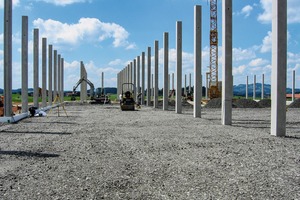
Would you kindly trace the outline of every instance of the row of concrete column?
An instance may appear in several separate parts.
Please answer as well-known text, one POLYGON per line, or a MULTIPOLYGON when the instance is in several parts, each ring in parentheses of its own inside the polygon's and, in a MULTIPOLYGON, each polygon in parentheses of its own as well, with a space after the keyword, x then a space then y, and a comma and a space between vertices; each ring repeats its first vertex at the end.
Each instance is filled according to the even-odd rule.
MULTIPOLYGON (((42 88, 41 92, 42 96, 42 108, 48 107, 46 105, 52 105, 52 98, 53 100, 52 91, 55 97, 57 94, 63 97, 63 79, 64 59, 58 54, 57 56, 57 50, 54 50, 54 57, 53 54, 53 45, 47 45, 47 39, 42 37, 42 88), (47 46, 48 48, 48 104, 47 103, 47 46), (54 76, 52 76, 52 70, 54 70, 54 76), (51 87, 53 83, 54 88, 51 87)), ((6 0, 4 4, 4 99, 4 117, 7 122, 11 122, 10 118, 13 116, 12 109, 12 0, 6 0)), ((20 118, 27 117, 28 109, 28 16, 22 16, 22 62, 21 66, 22 70, 22 116, 18 117, 14 116, 14 120, 20 118)), ((34 29, 33 58, 33 86, 34 90, 33 99, 33 106, 39 108, 38 98, 40 93, 39 86, 39 29, 34 29)))
MULTIPOLYGON (((142 84, 140 84, 140 55, 117 74, 117 82, 118 94, 122 93, 122 90, 127 90, 126 86, 121 87, 123 83, 134 83, 134 90, 135 98, 137 101, 137 96, 141 91, 141 104, 144 105, 144 93, 146 88, 146 99, 147 105, 149 107, 153 96, 153 107, 158 108, 159 72, 159 40, 154 40, 154 71, 152 75, 151 70, 151 47, 148 47, 147 52, 147 86, 145 89, 145 52, 142 52, 142 84), (132 62, 134 66, 132 70, 132 62), (152 90, 154 94, 150 94, 152 90), (142 88, 139 86, 142 85, 142 88)), ((201 111, 202 86, 201 79, 201 34, 202 30, 201 23, 201 6, 195 6, 195 55, 200 55, 195 57, 195 66, 194 89, 195 100, 194 113, 194 117, 201 117, 201 111)), ((176 102, 175 113, 182 113, 182 21, 176 21, 176 50, 177 54, 176 65, 176 86, 174 89, 174 74, 172 74, 172 89, 177 91, 175 96, 176 102)), ((168 106, 170 86, 169 63, 169 33, 164 31, 163 36, 164 65, 163 80, 163 110, 168 110, 168 106)), ((191 73, 190 75, 189 88, 189 93, 191 90, 191 73)), ((185 85, 184 94, 186 94, 186 74, 185 77, 185 85)))
MULTIPOLYGON (((273 7, 272 12, 272 76, 272 94, 271 123, 271 134, 277 136, 285 136, 286 130, 286 115, 285 111, 286 101, 285 93, 286 87, 286 76, 287 42, 287 0, 275 0, 271 3, 273 7)), ((223 55, 222 60, 222 110, 221 123, 224 125, 232 125, 232 103, 233 87, 232 64, 232 0, 224 0, 222 3, 222 48, 223 55)), ((195 62, 194 79, 194 117, 201 117, 201 106, 200 102, 202 97, 201 62, 201 20, 201 6, 195 6, 194 51, 195 62)), ((176 22, 176 48, 177 52, 176 73, 176 113, 181 113, 181 100, 182 56, 182 22, 176 22)), ((155 52, 154 59, 155 63, 154 70, 154 107, 157 107, 158 73, 157 65, 158 61, 157 53, 158 49, 158 41, 155 41, 155 52)), ((147 103, 149 106, 150 98, 150 94, 151 58, 151 48, 148 46, 148 58, 147 103)), ((123 77, 129 71, 127 66, 118 75, 118 88, 123 82, 129 81, 123 77)), ((164 88, 166 88, 167 65, 164 61, 164 88)), ((166 42, 167 34, 164 34, 164 48, 168 47, 166 42)), ((164 92, 164 101, 167 99, 164 92)), ((163 59, 168 60, 167 55, 163 59)), ((164 49, 164 53, 168 52, 164 49)), ((136 83, 134 79, 132 83, 136 83)))

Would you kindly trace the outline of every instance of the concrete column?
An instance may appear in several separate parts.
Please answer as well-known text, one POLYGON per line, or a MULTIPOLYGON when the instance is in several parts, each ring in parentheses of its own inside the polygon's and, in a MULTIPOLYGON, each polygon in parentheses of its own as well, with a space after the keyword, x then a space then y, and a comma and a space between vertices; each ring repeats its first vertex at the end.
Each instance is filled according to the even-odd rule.
POLYGON ((262 80, 261 93, 261 99, 264 99, 264 74, 262 74, 262 80))
POLYGON ((174 78, 175 80, 174 74, 173 72, 172 75, 172 90, 176 89, 175 88, 175 81, 174 78))
POLYGON ((52 63, 53 56, 52 56, 53 51, 53 47, 54 46, 50 45, 48 47, 48 102, 50 106, 52 105, 53 95, 52 97, 53 93, 53 89, 52 87, 53 81, 53 76, 52 78, 53 74, 52 63))
POLYGON ((59 96, 60 100, 62 99, 61 94, 61 56, 62 55, 58 54, 57 63, 58 61, 58 69, 57 73, 58 71, 57 77, 58 75, 57 81, 58 79, 58 86, 57 91, 58 89, 57 93, 59 96))
POLYGON ((210 72, 206 72, 206 88, 205 93, 206 99, 208 99, 208 95, 209 85, 209 79, 208 81, 210 72))
POLYGON ((60 88, 61 93, 60 98, 61 96, 61 102, 64 102, 65 93, 64 92, 64 65, 65 61, 64 58, 61 58, 61 64, 60 68, 61 72, 60 70, 61 79, 60 84, 61 82, 60 86, 61 90, 60 88))
POLYGON ((271 107, 271 135, 278 136, 286 136, 286 83, 287 61, 287 0, 273 0, 272 3, 272 79, 271 96, 272 100, 271 107))
POLYGON ((168 70, 169 66, 168 67, 169 59, 169 42, 168 40, 169 36, 168 32, 164 32, 163 36, 164 40, 163 39, 164 45, 164 72, 163 89, 163 110, 168 110, 168 91, 169 93, 168 86, 168 82, 169 84, 168 78, 169 74, 168 70))
POLYGON ((189 77, 189 93, 191 93, 191 78, 192 76, 190 72, 189 77))
MULTIPOLYGON (((136 58, 137 62, 137 85, 136 83, 137 88, 137 92, 136 93, 138 97, 138 95, 141 91, 140 86, 140 56, 137 56, 137 60, 136 58)), ((138 98, 137 99, 138 101, 138 98)))
POLYGON ((170 74, 168 74, 168 96, 169 94, 171 85, 171 81, 170 74))
POLYGON ((22 16, 22 113, 27 113, 28 111, 28 16, 22 16))
POLYGON ((142 81, 141 88, 142 86, 141 91, 142 92, 141 99, 141 105, 145 105, 145 100, 144 102, 145 98, 145 52, 142 52, 142 81))
POLYGON ((33 71, 33 85, 34 89, 33 96, 33 105, 38 108, 39 106, 38 97, 39 99, 39 29, 34 29, 34 35, 33 52, 33 60, 34 64, 33 71))
POLYGON ((154 74, 151 74, 151 100, 154 96, 154 74))
POLYGON ((295 70, 293 70, 292 79, 292 102, 294 102, 295 98, 295 70))
POLYGON ((101 91, 102 95, 105 95, 104 90, 104 72, 102 72, 101 81, 102 79, 101 91))
POLYGON ((53 65, 54 63, 53 68, 53 91, 54 89, 53 94, 53 98, 55 99, 57 95, 57 50, 54 50, 53 54, 54 52, 53 63, 54 61, 53 65))
MULTIPOLYGON (((82 102, 85 100, 84 95, 84 91, 85 93, 84 88, 85 81, 83 81, 80 86, 80 101, 82 102)), ((85 77, 84 70, 84 65, 82 61, 81 60, 80 71, 80 78, 84 78, 85 77)))
POLYGON ((222 3, 222 50, 223 54, 222 59, 222 111, 222 124, 225 125, 231 125, 232 123, 232 99, 233 91, 232 68, 232 0, 223 0, 222 3))
POLYGON ((47 40, 46 38, 42 38, 42 106, 43 108, 47 106, 47 40))
POLYGON ((147 52, 147 106, 150 106, 151 104, 151 47, 148 47, 147 52))
MULTIPOLYGON (((175 111, 177 114, 181 114, 182 112, 182 23, 181 21, 177 21, 176 24, 176 49, 177 53, 176 68, 176 104, 175 111)), ((196 102, 196 100, 193 101, 196 102)))
POLYGON ((155 40, 154 45, 155 50, 154 59, 154 102, 153 106, 154 108, 158 108, 158 92, 159 88, 158 83, 158 72, 159 56, 158 58, 159 54, 159 44, 157 40, 155 40))
POLYGON ((134 90, 134 95, 133 96, 135 97, 133 97, 136 102, 137 99, 137 87, 136 89, 137 85, 137 70, 136 63, 136 59, 134 59, 133 62, 133 76, 134 90))
POLYGON ((246 78, 246 99, 248 99, 248 83, 249 79, 248 81, 248 75, 246 78))
POLYGON ((202 7, 200 6, 195 6, 194 9, 194 60, 194 117, 197 118, 201 117, 201 110, 202 90, 202 40, 202 7))
POLYGON ((256 75, 254 75, 253 80, 253 100, 257 99, 256 98, 256 75))
POLYGON ((187 88, 186 90, 187 86, 187 76, 185 73, 184 80, 184 96, 187 97, 187 88))

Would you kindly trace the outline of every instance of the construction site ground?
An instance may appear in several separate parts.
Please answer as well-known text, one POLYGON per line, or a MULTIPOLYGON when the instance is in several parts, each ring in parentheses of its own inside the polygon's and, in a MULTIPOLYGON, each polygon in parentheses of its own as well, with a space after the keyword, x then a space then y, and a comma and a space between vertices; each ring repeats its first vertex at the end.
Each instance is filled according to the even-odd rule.
POLYGON ((270 108, 233 108, 233 126, 221 126, 221 109, 203 108, 202 113, 202 118, 194 118, 192 106, 183 106, 183 114, 176 114, 174 107, 170 107, 169 111, 142 106, 142 110, 134 111, 121 111, 118 105, 94 105, 72 102, 65 106, 68 118, 61 108, 59 118, 56 108, 46 117, 34 117, 25 119, 16 124, 0 124, 0 199, 6 200, 17 199, 167 199, 300 199, 300 120, 298 108, 287 110, 287 136, 283 138, 270 136, 270 108))

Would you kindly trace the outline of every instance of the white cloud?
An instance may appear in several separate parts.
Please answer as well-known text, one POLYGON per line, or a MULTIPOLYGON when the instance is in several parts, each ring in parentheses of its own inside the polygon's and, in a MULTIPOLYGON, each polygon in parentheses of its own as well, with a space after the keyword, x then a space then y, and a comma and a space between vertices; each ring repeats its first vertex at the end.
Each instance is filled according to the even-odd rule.
POLYGON ((4 33, 0 34, 0 44, 3 44, 4 40, 4 34, 2 34, 4 33))
POLYGON ((248 60, 256 57, 254 50, 250 48, 249 49, 233 48, 233 60, 236 61, 248 60))
POLYGON ((255 59, 250 61, 249 66, 254 67, 261 66, 266 64, 270 61, 261 58, 257 58, 255 59))
POLYGON ((59 6, 64 6, 73 4, 78 3, 92 2, 90 1, 92 0, 36 0, 38 1, 42 1, 44 2, 53 4, 59 6))
POLYGON ((249 17, 251 13, 251 12, 253 9, 253 7, 249 5, 246 5, 246 6, 242 8, 241 13, 242 14, 246 17, 249 17))
MULTIPOLYGON (((299 0, 289 0, 287 3, 287 7, 288 23, 300 23, 300 13, 299 11, 300 7, 299 0)), ((263 13, 259 14, 258 17, 258 21, 262 23, 271 23, 272 17, 272 0, 260 0, 260 3, 263 10, 263 13)))
POLYGON ((127 64, 125 63, 120 59, 116 59, 110 62, 109 63, 108 65, 111 66, 116 66, 123 65, 127 64))
POLYGON ((273 32, 269 31, 267 36, 264 37, 262 46, 260 52, 263 53, 271 52, 272 46, 272 33, 273 32))
POLYGON ((106 23, 102 22, 98 19, 94 18, 81 18, 77 24, 70 24, 64 23, 57 21, 51 19, 45 20, 39 18, 33 22, 34 26, 40 29, 40 35, 47 38, 55 44, 58 43, 64 43, 72 45, 77 45, 83 42, 88 42, 92 43, 99 42, 109 39, 113 39, 113 47, 124 47, 126 48, 134 46, 134 44, 132 44, 127 41, 129 34, 123 27, 117 24, 113 23, 106 23))
POLYGON ((245 65, 242 65, 238 67, 234 67, 233 70, 233 75, 236 75, 241 74, 245 71, 246 67, 245 65))

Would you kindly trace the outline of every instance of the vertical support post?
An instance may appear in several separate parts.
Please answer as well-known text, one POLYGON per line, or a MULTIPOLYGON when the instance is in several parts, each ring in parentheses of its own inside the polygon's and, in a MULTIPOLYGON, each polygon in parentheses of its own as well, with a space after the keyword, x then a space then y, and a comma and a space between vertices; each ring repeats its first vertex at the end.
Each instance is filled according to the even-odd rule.
POLYGON ((189 93, 191 93, 191 78, 192 76, 190 72, 189 77, 189 93))
POLYGON ((187 76, 185 73, 184 80, 184 95, 186 98, 187 94, 187 88, 186 90, 187 86, 187 76))
POLYGON ((58 60, 57 58, 58 66, 58 88, 57 95, 58 93, 60 100, 62 98, 61 95, 61 56, 62 55, 58 54, 58 60))
POLYGON ((256 98, 256 75, 254 75, 253 80, 253 100, 257 99, 256 98))
POLYGON ((271 105, 271 135, 278 136, 286 136, 286 82, 287 60, 287 0, 273 0, 272 3, 272 79, 271 96, 272 100, 271 105))
POLYGON ((158 64, 159 60, 158 55, 159 57, 158 53, 159 49, 158 45, 159 45, 157 40, 155 40, 154 45, 155 54, 154 55, 154 103, 153 107, 156 108, 158 108, 158 88, 159 90, 158 83, 158 64))
POLYGON ((22 16, 22 113, 27 113, 28 111, 28 16, 22 16))
POLYGON ((164 72, 163 89, 163 110, 168 110, 168 96, 169 88, 168 84, 169 82, 168 78, 169 74, 168 70, 169 66, 168 67, 169 59, 169 40, 169 36, 168 32, 164 32, 163 36, 164 38, 164 72))
POLYGON ((148 47, 147 52, 147 106, 151 106, 151 47, 148 47))
POLYGON ((295 70, 293 70, 292 79, 292 102, 294 102, 295 98, 295 70))
POLYGON ((246 99, 248 99, 248 83, 249 79, 248 81, 248 75, 246 78, 246 99))
POLYGON ((142 52, 142 81, 141 88, 142 86, 141 91, 142 89, 141 93, 142 91, 141 98, 141 105, 145 105, 145 52, 142 52))
POLYGON ((206 88, 205 93, 206 99, 208 99, 208 95, 209 83, 209 79, 208 81, 210 72, 206 72, 206 88))
POLYGON ((175 88, 175 84, 174 86, 175 81, 174 78, 175 80, 174 73, 172 73, 172 90, 176 89, 175 88))
POLYGON ((53 85, 53 91, 54 89, 53 94, 53 98, 55 99, 57 95, 57 50, 54 50, 54 56, 53 60, 54 62, 53 69, 54 67, 53 72, 53 82, 54 80, 53 85))
MULTIPOLYGON (((85 81, 83 81, 80 86, 80 100, 82 103, 85 99, 84 98, 84 85, 85 81)), ((81 61, 80 68, 80 79, 83 78, 84 78, 84 66, 83 61, 81 61)))
MULTIPOLYGON (((175 111, 177 114, 181 114, 182 112, 182 23, 181 21, 177 21, 176 24, 176 49, 177 53, 176 68, 176 106, 175 111)), ((193 101, 196 102, 196 100, 193 101)))
POLYGON ((34 29, 34 34, 33 59, 34 64, 33 75, 34 75, 33 80, 34 83, 33 84, 34 87, 33 98, 34 107, 39 107, 39 103, 38 100, 40 91, 39 88, 39 29, 34 29))
POLYGON ((222 90, 222 124, 225 125, 231 125, 232 123, 232 99, 233 91, 232 68, 232 0, 223 0, 222 3, 222 45, 223 58, 222 64, 223 62, 222 75, 222 85, 223 83, 222 90))
POLYGON ((264 74, 262 74, 262 80, 261 93, 261 99, 264 99, 264 74))
POLYGON ((136 59, 134 59, 133 62, 133 76, 134 90, 134 97, 133 97, 136 102, 137 98, 137 87, 136 89, 137 85, 137 71, 136 67, 137 69, 136 64, 136 59))
POLYGON ((197 118, 201 117, 201 110, 202 90, 202 64, 201 66, 202 60, 202 11, 202 7, 198 5, 194 7, 194 58, 194 117, 197 118))
POLYGON ((170 74, 168 74, 168 96, 170 91, 171 81, 170 74))
POLYGON ((61 58, 61 93, 60 98, 61 96, 61 101, 64 102, 64 58, 61 58))
POLYGON ((47 106, 47 40, 46 38, 42 38, 42 106, 43 108, 47 106))
POLYGON ((102 87, 101 91, 102 95, 105 95, 104 90, 104 72, 102 72, 101 80, 102 82, 101 89, 102 87))
POLYGON ((53 85, 52 79, 53 81, 52 75, 53 77, 52 61, 53 57, 52 56, 53 51, 53 47, 54 46, 50 45, 48 47, 48 102, 51 107, 53 98, 52 94, 53 96, 53 92, 52 83, 53 85))
POLYGON ((154 98, 154 74, 151 74, 151 100, 152 98, 153 96, 154 98))
POLYGON ((137 88, 137 93, 136 91, 137 95, 137 99, 136 99, 138 102, 139 98, 138 100, 138 96, 140 93, 140 56, 137 56, 137 60, 136 58, 137 64, 137 86, 136 84, 137 88))

